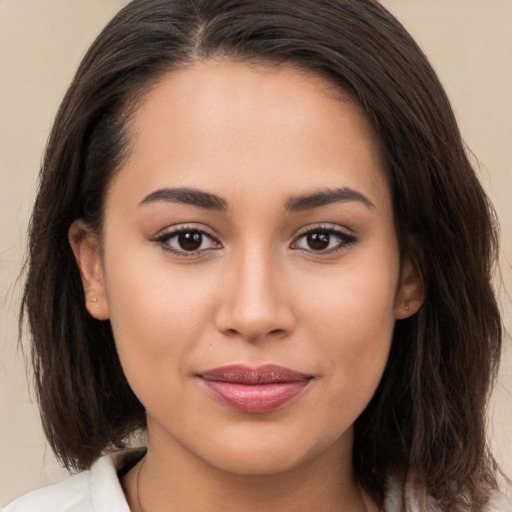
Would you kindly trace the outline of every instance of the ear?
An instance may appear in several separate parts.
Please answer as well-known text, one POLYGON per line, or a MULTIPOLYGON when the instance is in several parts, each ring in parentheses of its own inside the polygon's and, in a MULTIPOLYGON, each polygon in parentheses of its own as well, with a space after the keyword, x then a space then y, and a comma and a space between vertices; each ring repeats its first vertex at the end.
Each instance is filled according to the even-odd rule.
POLYGON ((85 294, 86 308, 93 317, 99 320, 105 320, 109 318, 109 309, 104 280, 99 238, 89 225, 86 224, 81 218, 72 223, 68 233, 69 241, 79 268, 82 282, 85 294))
POLYGON ((416 313, 420 308, 424 301, 425 294, 423 280, 420 272, 416 264, 408 257, 403 257, 401 264, 399 284, 396 298, 395 307, 395 319, 401 319, 408 318, 416 313))

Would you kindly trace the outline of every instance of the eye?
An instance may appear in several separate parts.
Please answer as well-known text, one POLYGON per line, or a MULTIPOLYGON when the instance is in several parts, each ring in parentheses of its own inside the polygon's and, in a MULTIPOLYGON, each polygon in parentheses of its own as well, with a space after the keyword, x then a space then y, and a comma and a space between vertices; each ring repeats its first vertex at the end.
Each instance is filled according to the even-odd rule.
POLYGON ((185 256, 194 255, 207 250, 220 248, 221 244, 212 236, 202 230, 190 228, 179 228, 163 234, 152 241, 159 244, 166 251, 179 255, 185 256))
POLYGON ((325 253, 330 254, 341 250, 357 241, 356 237, 339 229, 331 227, 325 227, 311 229, 300 235, 292 245, 292 248, 297 248, 303 250, 319 253, 325 253))

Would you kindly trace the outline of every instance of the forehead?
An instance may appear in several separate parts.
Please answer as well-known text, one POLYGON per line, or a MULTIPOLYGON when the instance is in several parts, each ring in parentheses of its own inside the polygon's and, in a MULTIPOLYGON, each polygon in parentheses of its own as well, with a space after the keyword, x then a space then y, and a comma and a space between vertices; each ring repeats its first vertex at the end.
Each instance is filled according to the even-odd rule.
POLYGON ((166 185, 202 187, 224 196, 231 189, 245 186, 262 193, 285 187, 289 194, 300 194, 305 186, 320 188, 357 185, 369 189, 388 188, 369 122, 359 108, 344 93, 325 79, 291 67, 248 65, 237 61, 199 61, 186 68, 170 72, 159 80, 145 97, 129 124, 131 152, 128 159, 115 180, 129 178, 138 183, 137 188, 147 193, 166 185))

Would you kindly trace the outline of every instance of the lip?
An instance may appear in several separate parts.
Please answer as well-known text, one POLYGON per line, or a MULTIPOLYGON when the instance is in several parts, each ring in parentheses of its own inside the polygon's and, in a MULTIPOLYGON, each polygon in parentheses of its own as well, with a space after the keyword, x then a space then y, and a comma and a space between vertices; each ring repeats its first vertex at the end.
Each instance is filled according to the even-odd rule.
POLYGON ((268 364, 254 368, 243 365, 230 365, 208 370, 199 374, 206 390, 212 397, 222 404, 240 411, 252 413, 260 413, 269 412, 281 407, 298 395, 306 388, 313 377, 282 366, 268 364))

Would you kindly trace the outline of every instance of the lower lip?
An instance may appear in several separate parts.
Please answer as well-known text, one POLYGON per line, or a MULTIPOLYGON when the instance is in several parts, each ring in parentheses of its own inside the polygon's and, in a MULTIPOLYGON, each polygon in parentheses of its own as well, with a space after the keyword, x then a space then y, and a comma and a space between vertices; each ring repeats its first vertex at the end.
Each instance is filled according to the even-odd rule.
POLYGON ((213 381, 202 379, 206 389, 212 397, 221 403, 239 411, 254 413, 261 413, 273 411, 287 403, 302 392, 308 384, 310 380, 305 380, 286 382, 252 385, 247 385, 236 383, 221 381, 213 381))

